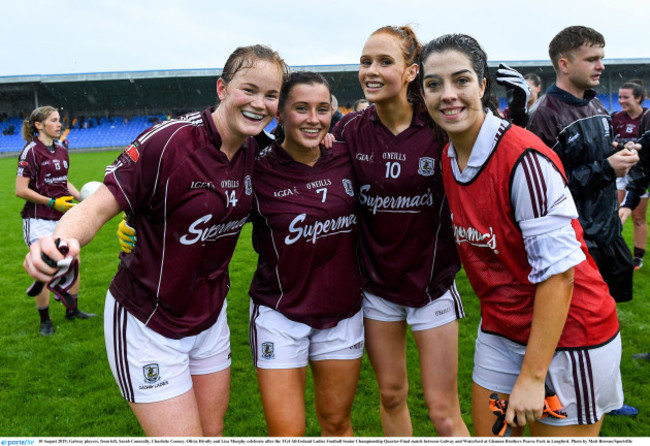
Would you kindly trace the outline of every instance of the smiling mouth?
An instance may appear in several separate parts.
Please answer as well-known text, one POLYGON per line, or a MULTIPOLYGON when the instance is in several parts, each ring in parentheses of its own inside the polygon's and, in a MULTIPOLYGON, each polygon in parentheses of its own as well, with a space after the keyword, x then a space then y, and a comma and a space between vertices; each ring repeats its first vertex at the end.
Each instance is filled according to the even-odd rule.
POLYGON ((321 133, 321 129, 306 128, 302 128, 304 129, 301 129, 301 132, 305 133, 310 136, 315 136, 321 133))
POLYGON ((247 111, 243 111, 242 113, 246 118, 251 119, 257 121, 261 121, 264 117, 264 115, 251 112, 247 111))
POLYGON ((441 110, 442 114, 446 116, 454 116, 458 114, 462 111, 462 108, 452 108, 454 109, 449 109, 441 110))
POLYGON ((383 85, 382 83, 376 82, 366 82, 366 84, 365 84, 368 89, 377 89, 382 87, 383 85))

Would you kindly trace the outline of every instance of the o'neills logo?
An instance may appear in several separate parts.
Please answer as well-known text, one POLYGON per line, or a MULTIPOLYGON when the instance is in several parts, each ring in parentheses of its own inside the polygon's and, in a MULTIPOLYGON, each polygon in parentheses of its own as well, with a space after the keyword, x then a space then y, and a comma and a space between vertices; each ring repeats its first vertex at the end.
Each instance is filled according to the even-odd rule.
POLYGON ((295 217, 289 226, 290 235, 285 236, 285 244, 290 245, 296 242, 301 238, 305 239, 309 242, 316 243, 317 239, 338 233, 351 232, 357 223, 356 215, 352 214, 322 221, 317 221, 312 224, 308 224, 300 225, 306 220, 306 214, 303 213, 295 217))
POLYGON ((246 217, 240 220, 234 220, 214 225, 207 226, 212 218, 212 214, 207 214, 195 221, 188 227, 188 233, 180 237, 179 242, 185 245, 191 245, 200 242, 207 242, 214 241, 222 237, 238 234, 240 230, 244 225, 249 217, 246 217))
POLYGON ((456 244, 467 243, 473 246, 489 248, 496 254, 498 254, 497 246, 496 233, 495 235, 491 226, 489 229, 489 233, 482 233, 474 227, 465 228, 454 224, 453 227, 455 240, 456 244))

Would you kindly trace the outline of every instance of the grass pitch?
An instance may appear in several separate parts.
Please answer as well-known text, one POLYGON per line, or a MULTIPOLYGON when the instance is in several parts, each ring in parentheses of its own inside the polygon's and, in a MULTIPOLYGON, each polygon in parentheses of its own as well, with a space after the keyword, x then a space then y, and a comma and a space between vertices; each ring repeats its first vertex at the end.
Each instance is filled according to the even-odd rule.
MULTIPOLYGON (((24 202, 14 196, 17 157, 0 159, 0 254, 7 262, 0 264, 2 321, 0 330, 0 437, 83 436, 143 436, 138 422, 121 396, 108 367, 104 345, 102 316, 105 293, 118 264, 119 245, 115 236, 119 217, 108 223, 88 246, 82 248, 80 309, 101 315, 93 320, 65 321, 63 306, 52 300, 50 312, 56 331, 55 336, 43 337, 38 334, 39 322, 33 299, 26 297, 25 290, 32 281, 23 270, 22 263, 27 250, 22 237, 22 220, 19 214, 24 202)), ((246 224, 230 267, 232 285, 228 298, 228 317, 231 331, 232 369, 231 399, 225 422, 225 436, 267 436, 266 427, 248 343, 248 289, 257 259, 250 242, 250 226, 246 224)), ((623 345, 622 371, 626 402, 640 410, 636 418, 606 416, 602 430, 602 436, 650 436, 649 403, 644 397, 650 394, 650 362, 631 359, 634 353, 650 350, 647 334, 650 316, 650 256, 645 267, 636 273, 634 301, 618 305, 623 345)), ((463 417, 471 430, 471 378, 474 344, 479 317, 478 300, 472 291, 463 272, 456 279, 468 316, 460 322, 459 357, 459 390, 463 417)), ((365 356, 352 416, 353 427, 357 436, 382 436, 378 404, 379 398, 373 371, 365 356)), ((410 386, 409 401, 415 436, 436 436, 423 401, 417 352, 413 339, 409 334, 408 359, 410 386)), ((114 161, 119 151, 71 153, 70 181, 79 188, 89 180, 102 180, 105 166, 114 161)), ((306 396, 308 436, 318 436, 320 432, 313 405, 312 381, 308 379, 306 396)), ((631 219, 623 230, 626 238, 631 244, 632 226, 631 219)))

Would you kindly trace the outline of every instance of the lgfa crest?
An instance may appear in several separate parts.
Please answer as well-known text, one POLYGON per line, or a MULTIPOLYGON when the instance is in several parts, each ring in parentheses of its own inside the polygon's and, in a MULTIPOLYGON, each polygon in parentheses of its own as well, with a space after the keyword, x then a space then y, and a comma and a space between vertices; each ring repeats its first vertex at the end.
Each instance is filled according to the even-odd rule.
POLYGON ((419 160, 419 164, 418 173, 423 176, 430 176, 434 175, 435 171, 435 160, 430 157, 421 157, 419 160))
POLYGON ((353 195, 354 197, 354 189, 352 183, 349 179, 345 178, 343 179, 342 180, 343 186, 346 193, 347 194, 352 197, 353 195))
POLYGON ((274 343, 272 342, 264 342, 262 345, 262 358, 265 359, 273 359, 274 357, 274 343))
POLYGON ((158 364, 153 363, 143 366, 143 371, 145 382, 150 383, 155 383, 160 379, 159 368, 158 364))
POLYGON ((252 194, 252 183, 251 176, 247 174, 244 180, 245 188, 245 193, 247 196, 252 194))

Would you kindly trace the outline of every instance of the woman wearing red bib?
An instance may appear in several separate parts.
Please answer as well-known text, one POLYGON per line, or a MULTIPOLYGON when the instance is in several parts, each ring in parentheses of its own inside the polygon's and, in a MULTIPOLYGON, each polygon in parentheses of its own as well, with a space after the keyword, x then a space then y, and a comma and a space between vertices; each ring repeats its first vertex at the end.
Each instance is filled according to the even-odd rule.
POLYGON ((465 35, 446 35, 432 41, 423 48, 420 67, 422 93, 429 113, 437 124, 447 132, 451 143, 443 152, 443 180, 451 211, 454 236, 464 268, 481 304, 482 319, 476 343, 473 378, 472 406, 474 433, 479 436, 491 435, 495 418, 488 404, 490 395, 495 392, 508 401, 505 421, 514 428, 513 433, 521 436, 527 423, 533 436, 598 436, 603 414, 622 405, 620 366, 621 347, 615 303, 586 248, 573 199, 567 187, 563 168, 557 156, 534 135, 499 118, 495 110, 485 54, 475 39, 465 35), (556 392, 567 418, 542 418, 546 388, 556 392))

